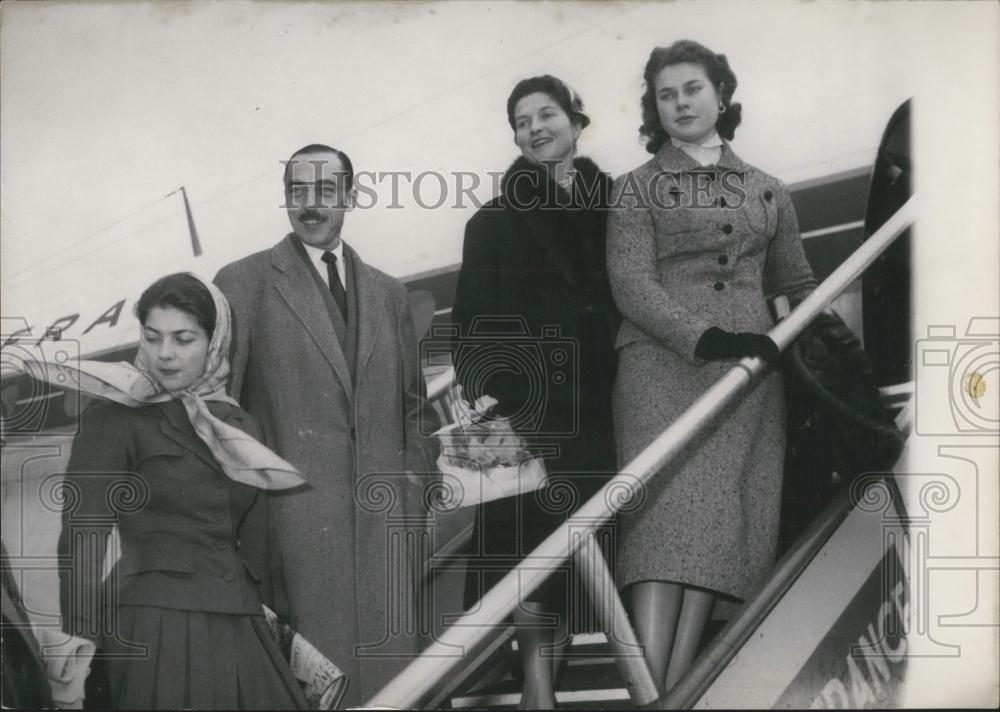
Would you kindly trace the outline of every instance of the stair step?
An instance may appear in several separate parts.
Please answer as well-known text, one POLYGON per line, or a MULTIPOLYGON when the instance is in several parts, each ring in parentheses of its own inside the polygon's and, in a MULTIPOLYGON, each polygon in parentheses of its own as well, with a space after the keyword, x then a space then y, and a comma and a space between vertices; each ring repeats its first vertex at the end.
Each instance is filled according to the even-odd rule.
MULTIPOLYGON (((561 707, 578 708, 626 708, 632 706, 627 690, 621 686, 621 677, 614 658, 610 653, 607 644, 601 641, 585 640, 588 645, 572 646, 558 678, 556 697, 561 707)), ((488 685, 477 685, 466 689, 451 698, 451 707, 456 708, 513 708, 520 702, 521 682, 509 670, 501 678, 488 685)))
MULTIPOLYGON (((573 635, 570 644, 570 649, 594 645, 607 644, 607 638, 603 632, 596 632, 594 633, 579 633, 573 635)), ((514 650, 518 649, 517 641, 513 640, 511 644, 514 650)))
MULTIPOLYGON (((556 698, 560 708, 577 709, 627 709, 634 706, 625 688, 613 653, 604 632, 575 634, 566 651, 566 659, 556 683, 556 698)), ((507 661, 503 664, 507 669, 487 684, 467 684, 460 687, 457 694, 451 697, 450 706, 454 709, 485 708, 496 709, 515 709, 521 700, 521 681, 508 666, 517 664, 517 640, 510 640, 506 646, 507 661)))
MULTIPOLYGON (((556 699, 561 708, 581 709, 593 706, 603 709, 626 709, 633 706, 625 688, 614 688, 612 689, 580 690, 561 690, 556 692, 556 699)), ((509 692, 511 693, 490 694, 456 697, 451 700, 452 709, 479 708, 490 708, 495 709, 516 708, 521 698, 520 692, 509 692)))

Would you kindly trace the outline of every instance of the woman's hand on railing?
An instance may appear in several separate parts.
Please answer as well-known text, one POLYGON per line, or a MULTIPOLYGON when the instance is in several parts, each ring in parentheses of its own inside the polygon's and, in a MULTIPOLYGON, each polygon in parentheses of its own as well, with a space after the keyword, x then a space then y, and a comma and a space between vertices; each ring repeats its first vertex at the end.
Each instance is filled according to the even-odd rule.
POLYGON ((769 363, 775 364, 780 359, 780 349, 768 335, 746 332, 735 333, 726 331, 717 327, 711 327, 702 334, 696 346, 695 355, 704 360, 727 360, 748 357, 757 357, 769 363))

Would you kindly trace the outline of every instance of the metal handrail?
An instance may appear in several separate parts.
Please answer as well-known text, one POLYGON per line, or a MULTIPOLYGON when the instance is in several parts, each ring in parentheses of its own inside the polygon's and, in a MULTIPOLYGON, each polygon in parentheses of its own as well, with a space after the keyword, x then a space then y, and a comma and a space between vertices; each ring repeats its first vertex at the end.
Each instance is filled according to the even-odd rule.
MULTIPOLYGON (((599 491, 553 532, 484 596, 475 610, 466 614, 450 627, 367 703, 371 707, 413 708, 462 660, 455 650, 469 650, 544 581, 565 558, 574 554, 586 534, 592 533, 630 501, 648 481, 672 461, 703 428, 723 412, 766 366, 759 358, 744 358, 725 374, 599 491), (551 568, 538 565, 542 561, 553 562, 551 568)), ((768 333, 781 351, 785 350, 810 322, 871 265, 914 220, 916 197, 912 196, 875 234, 867 240, 783 320, 768 333)))
POLYGON ((426 400, 433 401, 439 398, 447 392, 453 385, 455 381, 455 374, 454 367, 449 367, 448 369, 434 377, 427 383, 426 390, 426 400))

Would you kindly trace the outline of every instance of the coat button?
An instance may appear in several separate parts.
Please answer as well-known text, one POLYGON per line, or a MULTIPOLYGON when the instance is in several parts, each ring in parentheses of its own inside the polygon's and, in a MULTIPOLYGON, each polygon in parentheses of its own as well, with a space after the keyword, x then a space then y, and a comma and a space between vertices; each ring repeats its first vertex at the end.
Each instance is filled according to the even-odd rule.
POLYGON ((723 265, 724 265, 728 264, 729 260, 728 256, 724 254, 718 257, 718 264, 723 265))
POLYGON ((764 192, 763 196, 766 201, 771 201, 773 197, 773 195, 772 191, 768 190, 764 192))
POLYGON ((229 547, 229 545, 225 542, 220 541, 216 543, 216 547, 220 550, 226 551, 229 547))
POLYGON ((725 287, 724 283, 720 281, 721 282, 716 282, 714 285, 714 289, 717 291, 722 291, 725 287))
POLYGON ((726 224, 722 226, 722 231, 726 234, 730 234, 733 232, 733 228, 732 224, 726 224))
POLYGON ((234 581, 235 577, 235 575, 231 572, 226 572, 223 577, 225 581, 230 582, 234 581))
POLYGON ((213 482, 213 483, 215 487, 221 489, 225 487, 226 483, 225 479, 218 479, 213 482))

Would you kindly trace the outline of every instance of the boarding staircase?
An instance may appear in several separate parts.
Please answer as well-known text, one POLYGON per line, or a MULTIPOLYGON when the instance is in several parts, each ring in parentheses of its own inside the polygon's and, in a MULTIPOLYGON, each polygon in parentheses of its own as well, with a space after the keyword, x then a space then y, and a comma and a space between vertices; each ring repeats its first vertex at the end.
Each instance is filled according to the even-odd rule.
MULTIPOLYGON (((905 510, 891 474, 864 476, 844 487, 783 556, 766 583, 725 622, 716 622, 707 629, 700 655, 686 677, 663 697, 658 695, 621 602, 593 532, 617 512, 616 499, 605 494, 616 487, 634 486, 637 477, 643 484, 672 461, 707 423, 726 412, 729 405, 767 368, 760 360, 747 358, 728 372, 599 492, 528 556, 537 560, 576 560, 597 609, 597 629, 574 637, 557 683, 557 702, 561 708, 649 708, 809 706, 849 702, 847 688, 837 677, 843 654, 824 650, 825 641, 867 641, 874 651, 897 651, 908 592, 903 571, 905 510), (812 617, 813 627, 803 631, 793 621, 799 616, 812 617), (590 535, 567 537, 569 530, 590 535)), ((517 567, 484 596, 476 609, 453 618, 428 649, 366 704, 399 708, 514 708, 521 699, 512 630, 504 624, 511 611, 551 573, 536 565, 517 567)), ((784 351, 815 317, 852 283, 913 224, 914 201, 912 197, 790 314, 781 319, 768 336, 784 351)), ((879 691, 879 704, 892 705, 902 671, 889 665, 890 654, 867 667, 879 691)), ((883 396, 897 411, 897 426, 908 428, 910 388, 885 389, 883 396)), ((448 398, 451 376, 445 373, 428 386, 430 397, 448 398)))
MULTIPOLYGON (((633 709, 635 705, 622 681, 616 662, 615 655, 603 632, 574 634, 556 682, 556 699, 559 709, 633 709)), ((442 703, 441 707, 453 709, 516 709, 521 696, 521 681, 518 673, 517 642, 509 640, 442 703)), ((703 648, 720 630, 725 622, 716 620, 707 627, 702 644, 703 648)))
MULTIPOLYGON (((604 634, 598 632, 574 635, 557 679, 556 701, 560 709, 631 709, 634 705, 622 684, 613 653, 604 634)), ((450 696, 443 706, 453 709, 515 709, 520 701, 521 682, 518 672, 516 641, 509 641, 450 696)))

